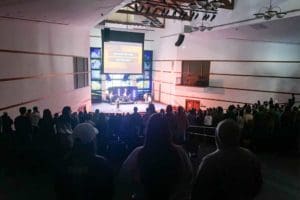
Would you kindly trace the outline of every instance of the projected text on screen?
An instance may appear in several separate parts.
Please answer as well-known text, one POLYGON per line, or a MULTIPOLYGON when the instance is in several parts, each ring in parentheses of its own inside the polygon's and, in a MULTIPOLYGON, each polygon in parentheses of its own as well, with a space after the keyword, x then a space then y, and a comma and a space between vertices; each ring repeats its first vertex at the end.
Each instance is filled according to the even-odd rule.
POLYGON ((109 42, 104 42, 104 55, 103 59, 104 69, 104 73, 110 73, 125 74, 123 73, 132 74, 139 74, 143 73, 142 65, 143 63, 143 47, 142 43, 121 42, 111 41, 109 42))

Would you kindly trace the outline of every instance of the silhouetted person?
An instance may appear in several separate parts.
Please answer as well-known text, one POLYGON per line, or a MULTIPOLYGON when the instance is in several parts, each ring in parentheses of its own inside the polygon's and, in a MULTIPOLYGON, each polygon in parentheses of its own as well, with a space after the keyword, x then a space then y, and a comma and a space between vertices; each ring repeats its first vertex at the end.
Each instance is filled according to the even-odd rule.
POLYGON ((255 155, 246 149, 240 148, 239 144, 240 136, 240 130, 238 124, 232 120, 224 120, 218 124, 216 131, 216 142, 218 150, 204 157, 200 165, 192 194, 192 200, 247 200, 254 199, 261 189, 262 181, 261 169, 260 164, 255 155))
POLYGON ((49 109, 45 109, 43 112, 43 118, 39 120, 38 125, 39 129, 39 133, 43 139, 47 140, 49 139, 55 135, 54 123, 54 119, 53 119, 51 111, 49 109))
POLYGON ((1 118, 2 124, 2 133, 5 134, 10 134, 12 133, 12 129, 13 121, 8 115, 8 113, 4 112, 1 118))
POLYGON ((166 113, 165 116, 168 123, 169 128, 173 136, 174 136, 175 132, 176 134, 177 124, 176 117, 173 111, 173 109, 171 105, 167 105, 166 109, 166 113))
POLYGON ((178 111, 176 115, 176 123, 177 125, 175 134, 173 135, 174 143, 180 145, 184 144, 184 143, 186 139, 186 131, 189 126, 189 122, 186 115, 184 108, 181 106, 179 106, 178 109, 178 111))
POLYGON ((30 118, 32 126, 33 134, 34 137, 37 137, 38 131, 38 125, 39 121, 41 118, 38 108, 39 107, 34 106, 36 107, 33 107, 33 111, 30 117, 32 118, 30 118))
POLYGON ((134 199, 157 200, 155 199, 174 200, 185 200, 190 198, 190 189, 192 181, 192 167, 190 161, 182 147, 172 144, 172 135, 169 130, 166 118, 160 114, 154 114, 149 118, 146 130, 146 137, 144 145, 135 149, 123 164, 120 172, 119 181, 116 199, 120 199, 125 200, 134 199))
POLYGON ((74 141, 74 145, 71 154, 63 163, 57 172, 55 184, 55 188, 57 200, 110 200, 113 196, 113 173, 105 158, 100 156, 96 155, 96 135, 98 132, 90 123, 83 123, 76 126, 73 133, 74 141))
POLYGON ((156 113, 155 109, 155 105, 151 103, 149 103, 149 106, 148 106, 146 114, 143 116, 143 123, 144 127, 146 127, 148 119, 149 119, 152 114, 156 113))
POLYGON ((17 118, 16 116, 14 123, 16 132, 16 136, 19 143, 19 144, 24 145, 29 144, 31 140, 32 129, 31 122, 27 115, 26 116, 26 111, 27 111, 26 107, 21 107, 19 110, 20 114, 17 118))
POLYGON ((72 134, 74 126, 75 128, 76 122, 72 119, 71 114, 71 109, 69 106, 65 106, 62 111, 62 115, 57 119, 56 128, 57 133, 59 137, 60 148, 60 152, 62 156, 63 155, 69 151, 71 149, 73 141, 72 134))
POLYGON ((141 116, 138 112, 138 108, 136 107, 134 107, 134 113, 130 115, 129 120, 129 130, 130 128, 129 134, 129 138, 131 145, 135 145, 136 142, 138 142, 138 136, 142 133, 142 129, 143 121, 141 116))

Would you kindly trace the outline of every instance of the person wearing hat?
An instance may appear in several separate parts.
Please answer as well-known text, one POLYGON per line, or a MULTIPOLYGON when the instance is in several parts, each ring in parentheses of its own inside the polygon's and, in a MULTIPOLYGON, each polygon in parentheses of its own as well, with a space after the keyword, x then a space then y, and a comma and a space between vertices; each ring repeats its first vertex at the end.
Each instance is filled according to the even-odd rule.
POLYGON ((240 129, 237 123, 230 119, 220 121, 216 129, 216 142, 218 149, 214 152, 204 157, 200 165, 195 183, 192 194, 192 200, 216 200, 220 199, 225 200, 251 200, 255 198, 261 189, 262 183, 262 177, 260 164, 255 155, 246 149, 239 147, 240 135, 240 129))
POLYGON ((55 187, 57 199, 69 200, 88 200, 101 199, 110 200, 113 196, 113 172, 105 158, 98 155, 96 155, 96 135, 98 134, 98 130, 89 123, 83 123, 76 126, 73 132, 74 145, 70 154, 59 169, 57 171, 55 187))

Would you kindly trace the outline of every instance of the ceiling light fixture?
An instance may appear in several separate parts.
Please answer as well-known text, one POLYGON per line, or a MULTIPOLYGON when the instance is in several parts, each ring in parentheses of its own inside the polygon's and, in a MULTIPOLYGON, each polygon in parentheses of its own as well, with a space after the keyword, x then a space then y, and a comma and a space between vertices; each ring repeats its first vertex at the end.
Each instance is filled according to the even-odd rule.
POLYGON ((260 9, 256 14, 255 12, 254 16, 259 19, 262 18, 266 19, 264 20, 269 20, 276 16, 278 18, 282 18, 287 14, 286 12, 282 12, 281 8, 278 6, 273 6, 272 4, 272 0, 270 0, 269 6, 264 7, 260 8, 260 9))
POLYGON ((202 32, 206 31, 210 31, 214 28, 210 26, 206 26, 205 27, 204 22, 203 20, 201 26, 198 27, 198 30, 202 32))

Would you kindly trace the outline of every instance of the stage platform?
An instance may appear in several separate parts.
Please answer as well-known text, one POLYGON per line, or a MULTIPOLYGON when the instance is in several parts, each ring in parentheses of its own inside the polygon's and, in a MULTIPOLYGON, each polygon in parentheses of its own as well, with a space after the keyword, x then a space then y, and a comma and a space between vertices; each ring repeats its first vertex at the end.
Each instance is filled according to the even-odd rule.
MULTIPOLYGON (((116 108, 118 107, 114 104, 104 103, 96 103, 92 105, 92 108, 94 112, 97 108, 98 109, 103 113, 132 113, 134 107, 138 107, 138 112, 146 112, 146 108, 148 107, 148 104, 144 102, 137 102, 133 104, 120 104, 119 109, 116 108)), ((158 103, 154 102, 153 105, 154 103, 157 112, 161 111, 159 110, 162 109, 166 109, 166 107, 167 105, 160 103, 158 103)))

